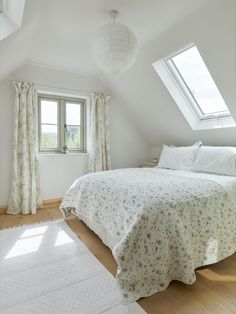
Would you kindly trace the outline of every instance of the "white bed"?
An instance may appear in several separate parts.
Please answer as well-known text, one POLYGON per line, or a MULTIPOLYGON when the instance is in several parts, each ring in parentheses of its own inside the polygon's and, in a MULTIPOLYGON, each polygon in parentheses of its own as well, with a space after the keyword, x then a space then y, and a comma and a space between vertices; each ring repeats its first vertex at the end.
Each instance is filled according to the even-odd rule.
POLYGON ((72 209, 75 215, 85 222, 102 240, 111 250, 118 264, 117 283, 123 296, 123 302, 127 303, 166 289, 172 280, 179 280, 185 283, 192 284, 196 279, 194 270, 198 267, 216 262, 236 252, 236 177, 198 173, 188 171, 140 168, 123 169, 97 173, 87 175, 76 180, 67 193, 61 205, 61 210, 65 212, 72 209))

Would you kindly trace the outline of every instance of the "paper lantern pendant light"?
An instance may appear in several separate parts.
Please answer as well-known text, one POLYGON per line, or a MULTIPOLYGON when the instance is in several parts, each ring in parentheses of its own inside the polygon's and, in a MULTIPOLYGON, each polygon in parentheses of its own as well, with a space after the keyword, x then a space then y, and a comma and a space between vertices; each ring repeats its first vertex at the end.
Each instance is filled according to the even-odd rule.
POLYGON ((137 53, 137 40, 135 34, 126 26, 120 23, 116 23, 116 19, 118 16, 118 11, 111 11, 111 15, 113 19, 113 23, 110 23, 102 27, 96 32, 94 41, 93 45, 93 49, 95 60, 97 64, 103 71, 111 73, 117 73, 125 71, 133 65, 135 61, 137 53))

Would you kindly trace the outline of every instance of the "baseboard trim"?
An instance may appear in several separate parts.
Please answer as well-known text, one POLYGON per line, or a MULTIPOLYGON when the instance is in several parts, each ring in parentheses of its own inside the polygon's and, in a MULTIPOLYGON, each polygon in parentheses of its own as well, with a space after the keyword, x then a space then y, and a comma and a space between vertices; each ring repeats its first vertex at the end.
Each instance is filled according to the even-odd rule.
POLYGON ((62 198, 57 198, 55 199, 51 199, 43 200, 43 208, 48 208, 52 207, 59 206, 62 201, 62 198))
MULTIPOLYGON (((40 209, 43 209, 59 206, 62 200, 62 198, 57 198, 55 199, 51 199, 43 200, 43 207, 40 209)), ((0 214, 5 214, 7 210, 7 205, 0 205, 0 214)))
POLYGON ((6 209, 7 209, 5 205, 1 205, 0 208, 0 214, 5 214, 6 213, 6 209))

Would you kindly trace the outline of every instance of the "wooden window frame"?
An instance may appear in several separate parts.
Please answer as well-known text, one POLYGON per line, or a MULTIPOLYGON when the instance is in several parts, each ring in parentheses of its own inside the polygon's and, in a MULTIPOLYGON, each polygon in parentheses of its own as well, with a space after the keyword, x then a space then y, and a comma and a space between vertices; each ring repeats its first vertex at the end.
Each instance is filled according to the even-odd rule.
POLYGON ((82 98, 72 97, 68 97, 55 95, 43 94, 38 94, 38 131, 39 153, 43 154, 48 153, 56 154, 75 153, 86 153, 86 110, 86 100, 82 98), (46 100, 53 101, 57 102, 57 142, 58 144, 56 148, 41 148, 41 127, 43 123, 41 121, 41 100, 46 100), (80 148, 70 148, 64 149, 66 145, 66 103, 71 103, 80 105, 80 148))

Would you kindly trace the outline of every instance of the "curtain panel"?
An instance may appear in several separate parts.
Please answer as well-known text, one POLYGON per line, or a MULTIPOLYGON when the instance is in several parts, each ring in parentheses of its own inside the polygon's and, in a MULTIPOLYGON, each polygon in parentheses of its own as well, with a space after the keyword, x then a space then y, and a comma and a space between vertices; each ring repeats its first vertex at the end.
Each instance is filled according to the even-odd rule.
POLYGON ((105 95, 101 93, 92 93, 90 98, 90 102, 88 110, 88 141, 89 163, 89 171, 92 172, 103 171, 111 169, 110 155, 110 149, 109 126, 109 108, 108 103, 110 96, 105 95))
POLYGON ((15 90, 15 103, 14 126, 13 149, 13 158, 11 184, 8 206, 7 213, 12 214, 35 214, 37 208, 42 207, 42 201, 40 195, 39 170, 38 167, 38 117, 37 94, 33 83, 25 82, 12 82, 15 90))

